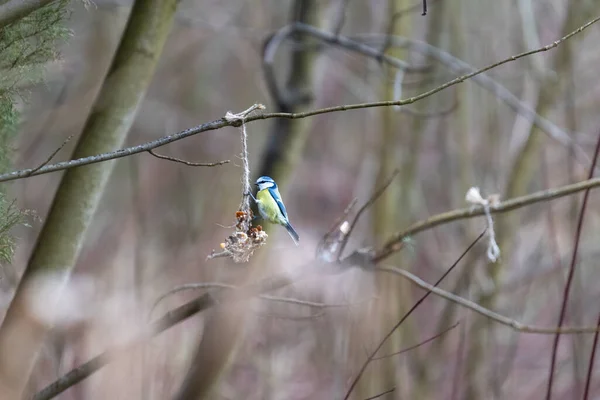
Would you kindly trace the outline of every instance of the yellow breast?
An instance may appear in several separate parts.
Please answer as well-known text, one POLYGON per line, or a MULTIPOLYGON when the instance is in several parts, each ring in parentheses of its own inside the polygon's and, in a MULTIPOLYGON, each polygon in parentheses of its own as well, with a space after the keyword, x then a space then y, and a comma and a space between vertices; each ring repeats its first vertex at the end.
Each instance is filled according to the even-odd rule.
POLYGON ((273 223, 281 224, 284 223, 279 207, 277 203, 270 194, 267 188, 257 193, 258 208, 263 218, 268 220, 273 223))

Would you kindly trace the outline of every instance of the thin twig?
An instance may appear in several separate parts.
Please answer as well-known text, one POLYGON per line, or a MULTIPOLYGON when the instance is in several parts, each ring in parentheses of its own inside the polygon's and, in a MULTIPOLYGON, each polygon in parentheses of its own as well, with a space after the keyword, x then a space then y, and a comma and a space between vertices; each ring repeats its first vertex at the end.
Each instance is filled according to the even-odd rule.
POLYGON ((400 171, 396 168, 386 182, 379 188, 373 194, 369 199, 357 212, 346 234, 343 239, 339 250, 337 256, 337 260, 339 261, 341 256, 352 233, 360 217, 368 208, 374 204, 377 200, 387 189, 391 184, 400 171))
POLYGON ((316 258, 330 262, 337 260, 335 256, 330 256, 334 253, 337 253, 337 249, 341 242, 347 236, 347 231, 348 223, 346 219, 351 210, 353 209, 357 202, 357 198, 353 198, 343 212, 334 222, 329 230, 323 236, 316 248, 316 258))
POLYGON ((217 258, 226 258, 231 257, 232 253, 231 252, 227 250, 223 250, 223 251, 216 252, 214 251, 207 255, 206 260, 211 260, 217 258))
POLYGON ((32 169, 31 173, 30 175, 36 172, 42 168, 50 162, 64 147, 69 141, 73 138, 74 134, 72 134, 67 137, 59 147, 52 153, 50 155, 46 160, 37 167, 32 169))
MULTIPOLYGON (((584 193, 583 201, 581 207, 574 239, 574 244, 572 256, 566 283, 564 289, 561 308, 558 323, 560 328, 564 322, 566 316, 566 312, 572 281, 575 273, 578 249, 583 226, 585 212, 587 205, 590 191, 588 188, 584 193)), ((552 396, 552 390, 555 366, 560 338, 560 334, 558 332, 554 339, 552 350, 550 368, 547 388, 546 399, 550 400, 552 396)), ((588 179, 593 178, 600 151, 600 133, 599 133, 593 159, 588 175, 588 179)))
MULTIPOLYGON (((346 236, 348 222, 346 219, 358 201, 358 200, 355 196, 346 207, 340 216, 336 218, 332 225, 323 236, 323 237, 317 246, 316 257, 318 260, 322 256, 325 251, 333 253, 341 242, 340 235, 342 238, 346 236)), ((336 259, 334 258, 329 261, 333 261, 336 259)))
MULTIPOLYGON (((383 338, 362 365, 358 373, 351 384, 344 398, 346 400, 349 398, 353 390, 364 373, 370 362, 373 360, 377 353, 383 346, 387 340, 418 307, 432 292, 430 289, 428 292, 424 294, 392 328, 383 338)), ((486 231, 484 230, 466 249, 450 267, 441 276, 431 288, 437 289, 436 287, 458 264, 483 236, 486 231)))
POLYGON ((597 326, 599 329, 594 335, 592 346, 592 350, 590 356, 587 373, 585 387, 583 396, 583 400, 588 400, 593 373, 595 358, 599 336, 600 330, 600 314, 599 314, 597 322, 597 326))
POLYGON ((460 331, 460 336, 458 346, 456 353, 456 363, 454 367, 454 370, 452 382, 452 386, 450 400, 456 400, 458 395, 461 381, 462 370, 464 349, 467 341, 466 334, 466 324, 462 324, 460 331))
MULTIPOLYGON (((246 123, 254 121, 276 118, 299 119, 328 113, 378 107, 400 106, 414 103, 439 92, 499 66, 533 54, 544 52, 556 47, 566 40, 579 33, 600 20, 599 16, 574 31, 549 45, 533 50, 518 54, 456 78, 442 85, 413 97, 394 101, 383 101, 352 104, 323 108, 299 113, 267 113, 250 116, 245 119, 246 123)), ((225 117, 217 120, 209 122, 143 144, 96 155, 44 166, 33 173, 32 168, 15 171, 0 175, 0 183, 49 173, 90 164, 116 159, 147 151, 207 131, 219 129, 228 126, 240 127, 241 121, 228 121, 225 117)), ((335 43, 343 47, 343 43, 339 41, 335 43)))
POLYGON ((414 4, 403 9, 397 11, 393 11, 388 24, 386 31, 386 39, 380 50, 381 54, 384 54, 388 49, 392 41, 387 38, 391 38, 394 34, 395 28, 396 23, 403 17, 408 14, 416 11, 420 9, 422 10, 422 15, 426 15, 427 9, 427 5, 425 0, 421 0, 423 1, 414 4))
POLYGON ((346 20, 346 12, 349 0, 338 0, 339 4, 332 31, 336 35, 340 35, 341 32, 346 20))
POLYGON ((211 289, 231 289, 235 288, 235 286, 217 282, 203 282, 201 283, 197 283, 183 284, 176 287, 168 291, 157 298, 151 308, 149 314, 150 318, 151 318, 155 310, 162 301, 168 297, 174 294, 184 291, 190 290, 211 289))
POLYGON ((395 387, 388 390, 378 394, 377 395, 366 398, 365 400, 373 400, 381 397, 387 394, 393 393, 395 391, 395 387))
POLYGON ((460 321, 447 328, 433 336, 425 340, 418 343, 418 344, 414 345, 393 353, 382 356, 372 358, 372 361, 388 358, 393 356, 402 354, 415 349, 436 339, 442 336, 451 330, 457 327, 460 323, 460 321))
POLYGON ((157 158, 171 161, 184 164, 184 165, 198 167, 212 167, 230 163, 230 160, 225 160, 212 163, 201 163, 191 162, 184 160, 168 156, 158 154, 153 150, 151 149, 147 151, 152 155, 157 158))
POLYGON ((459 103, 455 96, 453 101, 450 106, 446 108, 441 110, 427 111, 420 111, 405 107, 400 108, 400 112, 405 113, 411 116, 419 118, 437 118, 446 116, 457 110, 459 103))

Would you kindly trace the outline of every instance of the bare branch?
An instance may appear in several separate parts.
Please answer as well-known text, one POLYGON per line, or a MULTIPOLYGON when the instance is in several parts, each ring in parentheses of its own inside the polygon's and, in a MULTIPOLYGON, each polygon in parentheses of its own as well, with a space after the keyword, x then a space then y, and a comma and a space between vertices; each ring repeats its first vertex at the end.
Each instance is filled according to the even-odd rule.
POLYGON ((168 156, 158 154, 151 149, 147 151, 156 158, 163 159, 175 162, 185 164, 183 165, 198 167, 198 166, 203 167, 212 167, 230 163, 230 160, 225 160, 217 162, 211 163, 199 163, 191 162, 176 158, 168 156))
POLYGON ((593 333, 597 332, 600 328, 595 326, 569 327, 564 326, 560 327, 543 327, 527 325, 515 320, 485 308, 476 303, 453 294, 438 288, 424 281, 415 275, 407 271, 393 267, 377 267, 375 271, 389 272, 404 277, 418 286, 445 299, 469 309, 483 316, 512 329, 518 332, 537 334, 546 334, 553 335, 558 333, 563 334, 574 334, 593 333))
POLYGON ((166 136, 159 139, 142 144, 114 151, 62 162, 45 166, 35 171, 34 168, 20 170, 0 175, 0 182, 15 180, 73 168, 97 163, 129 156, 147 151, 197 134, 203 132, 222 128, 226 126, 239 126, 240 122, 228 122, 224 118, 210 122, 191 128, 185 130, 175 134, 166 136))
MULTIPOLYGON (((599 16, 574 31, 549 45, 533 50, 518 54, 456 78, 444 84, 414 97, 393 101, 383 101, 351 104, 324 108, 298 113, 267 113, 249 116, 245 119, 245 123, 254 121, 275 118, 300 119, 328 113, 378 107, 399 106, 411 104, 451 87, 499 66, 533 54, 547 51, 556 47, 566 40, 579 33, 600 20, 599 16)), ((0 182, 9 181, 58 171, 120 158, 143 152, 204 132, 230 126, 240 127, 242 121, 233 121, 221 118, 150 142, 114 151, 45 166, 34 172, 30 168, 0 175, 0 182)), ((314 28, 294 24, 295 28, 313 32, 318 32, 326 38, 330 36, 332 43, 344 45, 340 38, 325 32, 318 31, 314 28)), ((365 45, 369 53, 375 52, 376 57, 377 50, 365 45)))
MULTIPOLYGON (((485 214, 483 207, 472 207, 447 212, 435 215, 425 220, 415 223, 406 229, 395 234, 375 253, 373 261, 377 263, 399 249, 403 240, 407 237, 439 225, 445 224, 454 221, 481 216, 485 214)), ((569 195, 577 192, 591 189, 600 186, 600 177, 591 179, 553 189, 549 189, 501 202, 494 206, 490 206, 490 210, 491 214, 503 213, 509 211, 544 201, 548 201, 569 195)))

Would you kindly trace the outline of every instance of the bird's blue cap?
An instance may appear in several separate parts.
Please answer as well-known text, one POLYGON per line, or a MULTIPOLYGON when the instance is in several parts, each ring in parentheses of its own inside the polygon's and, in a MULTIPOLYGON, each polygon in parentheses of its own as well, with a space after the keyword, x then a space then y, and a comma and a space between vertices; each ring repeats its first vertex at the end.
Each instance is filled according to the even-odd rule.
POLYGON ((271 177, 267 176, 262 176, 257 179, 255 184, 257 185, 261 183, 273 182, 274 184, 274 180, 271 177))

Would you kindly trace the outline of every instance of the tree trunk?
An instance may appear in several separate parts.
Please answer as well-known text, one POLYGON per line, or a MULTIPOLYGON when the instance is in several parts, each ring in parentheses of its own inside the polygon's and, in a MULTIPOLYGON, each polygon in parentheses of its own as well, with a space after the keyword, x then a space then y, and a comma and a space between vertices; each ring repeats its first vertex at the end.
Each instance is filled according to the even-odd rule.
MULTIPOLYGON (((16 293, 0 329, 0 391, 3 399, 20 398, 35 362, 44 337, 53 324, 47 315, 53 311, 52 306, 75 264, 83 243, 84 235, 91 221, 115 162, 105 162, 69 170, 65 173, 16 293), (32 278, 43 278, 49 274, 60 283, 50 289, 57 294, 51 299, 43 299, 45 316, 34 315, 29 307, 33 295, 32 278)), ((172 23, 177 0, 136 0, 119 47, 72 157, 78 158, 116 150, 122 146, 150 82, 172 23)))

